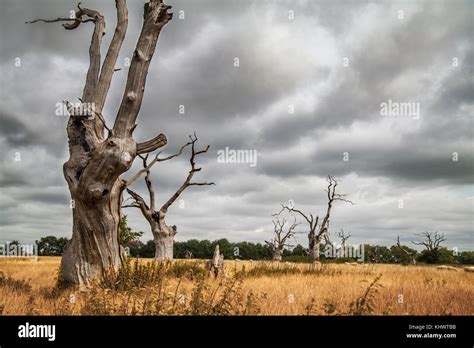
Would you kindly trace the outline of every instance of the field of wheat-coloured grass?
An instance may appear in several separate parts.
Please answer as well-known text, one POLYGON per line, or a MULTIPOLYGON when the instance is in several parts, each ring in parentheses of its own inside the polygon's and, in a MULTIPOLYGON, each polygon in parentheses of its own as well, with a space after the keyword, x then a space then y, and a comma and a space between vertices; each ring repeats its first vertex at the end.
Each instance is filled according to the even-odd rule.
POLYGON ((63 287, 57 276, 60 261, 60 257, 40 257, 36 260, 0 258, 0 313, 4 315, 474 315, 474 274, 462 271, 440 270, 433 266, 409 266, 382 264, 369 264, 353 265, 329 263, 320 265, 316 264, 280 263, 260 261, 225 261, 226 276, 216 279, 207 275, 202 260, 178 260, 159 264, 143 259, 138 262, 131 260, 123 270, 105 276, 93 286, 81 290, 63 287))

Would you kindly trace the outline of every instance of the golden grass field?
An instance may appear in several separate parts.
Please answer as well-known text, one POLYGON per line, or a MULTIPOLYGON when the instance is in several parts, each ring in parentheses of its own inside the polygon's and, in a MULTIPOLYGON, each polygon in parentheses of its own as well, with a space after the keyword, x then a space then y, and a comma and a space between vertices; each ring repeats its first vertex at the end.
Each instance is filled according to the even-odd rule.
MULTIPOLYGON (((0 312, 4 315, 82 315, 94 314, 117 315, 239 315, 246 314, 271 315, 474 315, 474 274, 462 271, 440 270, 433 266, 411 266, 376 264, 357 265, 337 264, 318 265, 256 261, 226 261, 226 278, 168 275, 159 282, 143 284, 140 279, 145 273, 135 273, 130 281, 139 285, 129 289, 116 281, 117 288, 92 287, 87 289, 56 288, 60 257, 39 257, 38 260, 0 258, 0 272, 4 273, 0 281, 0 312), (245 275, 240 277, 234 275, 243 268, 245 275), (369 285, 380 275, 380 279, 369 289, 369 285)), ((190 265, 204 269, 204 261, 196 260, 185 261, 179 260, 171 263, 184 269, 190 265)), ((151 264, 149 260, 140 260, 141 265, 151 264)))

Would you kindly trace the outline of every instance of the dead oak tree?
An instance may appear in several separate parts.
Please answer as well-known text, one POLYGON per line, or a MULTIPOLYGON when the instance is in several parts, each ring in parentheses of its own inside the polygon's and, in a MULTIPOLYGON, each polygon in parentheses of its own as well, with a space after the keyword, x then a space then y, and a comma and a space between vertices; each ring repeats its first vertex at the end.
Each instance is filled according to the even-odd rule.
POLYGON ((275 237, 270 241, 264 241, 271 248, 272 252, 272 259, 276 261, 281 261, 282 259, 283 250, 285 246, 292 246, 286 242, 295 235, 295 229, 298 224, 295 218, 294 222, 285 229, 285 227, 287 220, 283 218, 280 220, 279 214, 274 214, 276 217, 272 222, 274 226, 274 231, 275 237))
POLYGON ((133 132, 144 94, 146 78, 161 30, 172 18, 172 13, 167 12, 171 7, 164 4, 162 0, 151 0, 145 4, 142 27, 130 65, 123 95, 112 129, 106 126, 102 112, 115 69, 115 65, 125 36, 128 24, 128 13, 126 0, 116 0, 117 24, 104 60, 100 60, 102 39, 105 33, 105 19, 98 11, 83 8, 79 5, 74 18, 59 18, 52 20, 37 19, 31 22, 67 22, 62 26, 67 30, 74 30, 84 23, 93 23, 94 27, 89 50, 90 60, 81 99, 81 107, 76 108, 66 101, 70 115, 67 126, 67 132, 70 158, 64 164, 63 169, 73 202, 73 229, 72 238, 65 248, 61 263, 60 275, 65 282, 80 285, 90 283, 91 279, 110 268, 117 269, 121 264, 123 256, 119 247, 118 228, 120 219, 121 197, 124 187, 120 175, 128 171, 136 156, 153 151, 165 145, 167 141, 165 135, 160 134, 148 141, 137 143, 133 137, 133 132), (109 132, 105 136, 105 128, 109 132))
POLYGON ((440 244, 445 241, 446 241, 444 234, 436 232, 430 232, 426 231, 420 234, 423 239, 422 239, 418 241, 413 241, 411 242, 415 245, 421 245, 425 247, 427 251, 431 252, 436 251, 440 248, 440 244))
POLYGON ((349 233, 347 233, 343 230, 345 229, 341 229, 338 233, 338 237, 340 238, 341 242, 341 248, 344 249, 346 245, 347 240, 351 237, 350 231, 349 233))
POLYGON ((309 242, 308 249, 308 255, 311 260, 318 261, 320 256, 320 245, 322 240, 325 239, 327 243, 331 244, 327 237, 329 228, 331 212, 334 204, 336 201, 340 201, 352 204, 354 204, 353 202, 345 198, 347 194, 340 194, 336 193, 336 188, 339 182, 333 176, 327 176, 328 185, 326 192, 327 192, 327 199, 328 199, 326 212, 321 222, 319 222, 319 215, 314 217, 312 213, 306 214, 299 210, 294 208, 294 206, 282 205, 282 211, 287 210, 291 212, 297 213, 302 216, 309 226, 308 241, 309 242))
POLYGON ((409 259, 411 264, 416 265, 416 250, 415 252, 411 252, 401 245, 399 236, 397 236, 397 240, 396 244, 397 248, 403 252, 409 259))
POLYGON ((165 219, 169 208, 186 189, 191 186, 199 186, 214 185, 214 182, 192 182, 193 175, 203 169, 196 167, 195 159, 199 155, 205 153, 209 150, 209 144, 205 149, 197 151, 195 145, 198 139, 194 133, 194 137, 190 135, 190 141, 182 146, 176 154, 163 158, 159 157, 161 152, 158 153, 153 161, 147 164, 148 155, 142 158, 144 168, 128 181, 125 182, 127 186, 134 182, 135 178, 139 177, 142 172, 146 172, 145 180, 149 195, 149 204, 147 204, 144 198, 134 191, 127 187, 127 191, 134 200, 132 204, 123 205, 124 208, 129 207, 139 208, 145 218, 149 224, 154 237, 155 249, 155 260, 157 261, 173 259, 173 253, 174 237, 177 232, 176 226, 171 226, 167 225, 165 219), (157 210, 156 207, 155 192, 151 181, 150 170, 153 165, 158 162, 169 160, 180 155, 186 147, 191 147, 190 165, 191 167, 185 180, 175 193, 157 210))

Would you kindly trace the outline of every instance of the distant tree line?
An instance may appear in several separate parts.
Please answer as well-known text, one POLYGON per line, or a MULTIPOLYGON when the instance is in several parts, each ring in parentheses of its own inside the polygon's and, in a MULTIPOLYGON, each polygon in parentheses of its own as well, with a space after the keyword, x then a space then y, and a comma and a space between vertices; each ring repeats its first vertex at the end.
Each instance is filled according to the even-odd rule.
MULTIPOLYGON (((257 260, 271 260, 273 255, 271 247, 262 243, 242 242, 231 242, 226 239, 220 239, 215 241, 191 239, 187 241, 174 243, 174 258, 183 259, 188 257, 198 259, 211 259, 217 243, 220 247, 220 251, 226 259, 257 260)), ((444 247, 440 247, 433 250, 424 250, 419 252, 407 246, 402 246, 404 250, 414 254, 418 263, 437 264, 474 264, 474 251, 467 251, 456 253, 444 247)), ((372 263, 390 263, 409 264, 411 260, 407 253, 396 245, 390 247, 375 245, 364 244, 364 261, 372 263)), ((124 234, 122 242, 124 247, 127 247, 131 257, 153 258, 155 253, 155 245, 153 239, 144 243, 136 239, 140 235, 136 233, 132 239, 129 234, 124 234)), ((46 236, 37 241, 39 256, 60 256, 68 239, 51 236, 46 236)), ((282 255, 284 261, 304 262, 309 261, 306 248, 299 244, 292 248, 284 248, 282 255)), ((324 252, 326 245, 322 244, 320 248, 322 261, 326 259, 324 252)), ((330 260, 337 262, 354 261, 353 259, 338 258, 330 260)))
MULTIPOLYGON (((401 246, 415 256, 416 261, 420 263, 435 264, 474 264, 474 251, 455 252, 444 247, 440 247, 433 250, 423 250, 419 252, 407 246, 401 246)), ((375 245, 364 244, 365 262, 380 263, 396 263, 407 264, 411 263, 411 258, 396 245, 390 247, 375 245)))

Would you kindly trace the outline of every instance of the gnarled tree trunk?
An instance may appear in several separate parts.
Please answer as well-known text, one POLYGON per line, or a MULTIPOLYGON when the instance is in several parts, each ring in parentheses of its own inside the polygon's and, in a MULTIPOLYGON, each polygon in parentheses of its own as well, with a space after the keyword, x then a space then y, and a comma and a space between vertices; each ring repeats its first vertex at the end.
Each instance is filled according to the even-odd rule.
POLYGON ((166 138, 163 133, 148 141, 137 144, 132 136, 143 97, 147 72, 162 28, 171 20, 172 14, 166 12, 171 8, 159 0, 152 0, 144 6, 143 25, 130 66, 122 100, 112 130, 106 126, 102 112, 115 69, 115 65, 126 33, 128 22, 128 14, 125 0, 116 0, 117 16, 117 25, 105 58, 102 63, 100 50, 105 28, 104 18, 98 11, 78 7, 75 18, 59 18, 55 20, 36 20, 32 22, 68 22, 62 26, 68 30, 76 29, 83 23, 90 22, 94 23, 94 29, 89 50, 90 63, 82 96, 80 107, 75 107, 66 102, 70 116, 67 128, 70 158, 64 165, 63 169, 73 202, 73 235, 66 247, 61 262, 61 276, 65 282, 80 285, 89 284, 92 279, 109 268, 118 269, 122 260, 118 237, 122 192, 125 187, 124 183, 119 177, 131 167, 133 161, 137 155, 150 152, 166 144, 166 138), (103 134, 107 128, 108 135, 103 134))
POLYGON ((86 284, 94 277, 105 269, 120 267, 123 258, 119 251, 118 232, 118 226, 120 218, 121 184, 120 180, 116 180, 112 186, 111 190, 103 189, 103 193, 97 192, 100 197, 92 197, 86 192, 73 193, 74 206, 73 213, 73 236, 66 246, 61 263, 61 276, 67 282, 75 284, 86 284))

